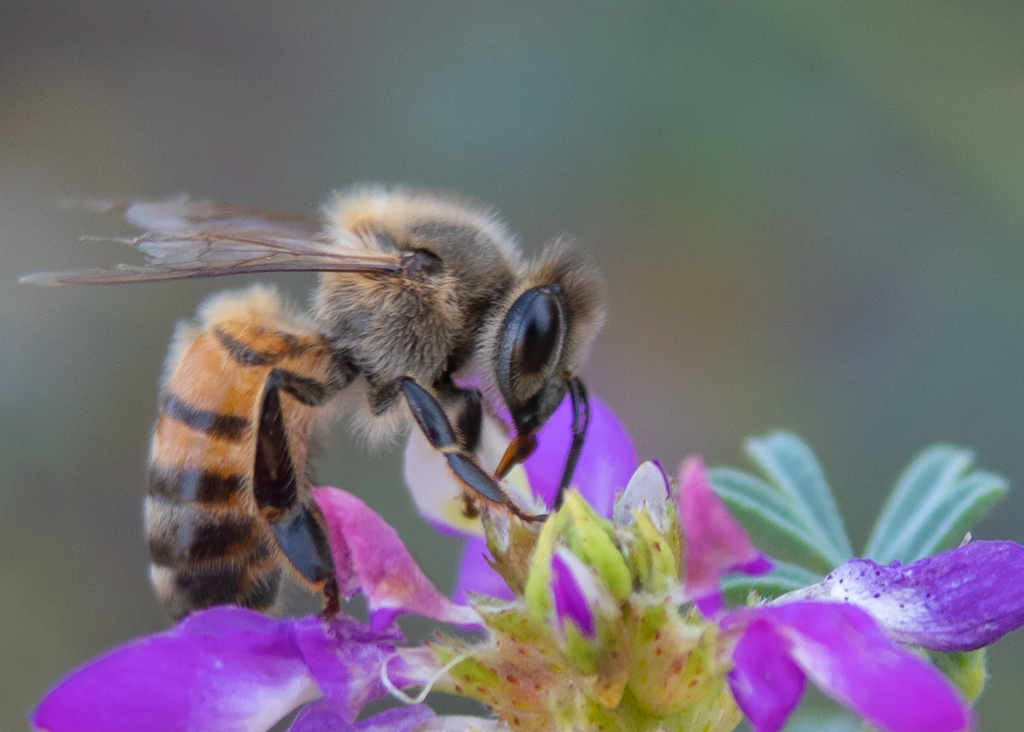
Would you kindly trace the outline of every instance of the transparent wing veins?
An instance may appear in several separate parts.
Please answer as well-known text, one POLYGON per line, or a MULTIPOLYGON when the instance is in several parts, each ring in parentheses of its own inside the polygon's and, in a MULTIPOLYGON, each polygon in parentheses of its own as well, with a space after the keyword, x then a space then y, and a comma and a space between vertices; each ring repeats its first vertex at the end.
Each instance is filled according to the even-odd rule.
POLYGON ((123 210, 127 221, 148 230, 134 239, 113 239, 129 244, 145 254, 149 261, 142 265, 119 264, 109 268, 94 268, 63 272, 42 272, 22 277, 21 282, 42 285, 88 284, 122 284, 269 272, 399 272, 402 260, 399 255, 358 249, 333 240, 323 234, 321 222, 316 218, 246 207, 224 206, 206 201, 194 202, 183 197, 161 202, 80 202, 80 206, 99 211, 123 210))

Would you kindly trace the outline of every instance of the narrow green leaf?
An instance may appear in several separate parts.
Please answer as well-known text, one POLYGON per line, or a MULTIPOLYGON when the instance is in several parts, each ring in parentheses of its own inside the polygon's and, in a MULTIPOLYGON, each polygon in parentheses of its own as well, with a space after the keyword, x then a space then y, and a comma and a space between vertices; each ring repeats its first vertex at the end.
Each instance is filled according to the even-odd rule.
POLYGON ((984 516, 993 505, 1004 497, 1007 491, 1006 481, 999 476, 979 470, 956 482, 948 494, 919 524, 920 530, 907 541, 905 555, 899 558, 907 563, 959 545, 967 531, 984 516))
POLYGON ((722 579, 723 592, 730 604, 744 604, 750 591, 755 591, 763 598, 769 599, 778 597, 787 593, 822 581, 823 576, 800 567, 782 562, 776 562, 772 571, 763 575, 753 576, 736 573, 727 575, 722 579))
POLYGON ((758 548, 770 555, 792 563, 826 573, 836 566, 828 555, 822 553, 820 549, 820 536, 817 532, 811 531, 793 509, 790 497, 751 475, 729 468, 714 468, 709 471, 709 477, 716 492, 728 506, 732 514, 745 528, 758 548))
POLYGON ((926 522, 938 506, 946 499, 954 485, 973 460, 973 454, 969 451, 946 445, 937 445, 926 449, 915 458, 902 475, 886 504, 865 549, 865 556, 883 564, 896 560, 906 561, 919 533, 929 529, 926 522))
POLYGON ((748 441, 746 447, 748 453, 785 494, 793 498, 793 507, 800 515, 803 523, 820 537, 816 542, 820 551, 826 553, 833 567, 853 556, 852 548, 832 494, 820 466, 809 447, 799 438, 789 432, 774 432, 762 438, 755 438, 748 441))

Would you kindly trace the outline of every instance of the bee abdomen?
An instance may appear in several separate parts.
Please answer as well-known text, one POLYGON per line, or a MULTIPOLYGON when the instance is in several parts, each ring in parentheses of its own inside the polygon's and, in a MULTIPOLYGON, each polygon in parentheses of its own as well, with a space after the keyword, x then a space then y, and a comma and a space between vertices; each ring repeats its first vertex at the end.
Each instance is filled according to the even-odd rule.
POLYGON ((251 515, 234 510, 224 510, 191 503, 174 503, 165 498, 150 495, 146 502, 147 541, 154 563, 168 566, 214 559, 250 555, 252 546, 259 546, 265 537, 265 530, 251 515))
POLYGON ((235 442, 245 439, 249 435, 250 421, 245 417, 223 414, 198 408, 171 392, 165 400, 162 409, 162 415, 185 425, 196 432, 201 433, 209 437, 235 442))
POLYGON ((152 564, 150 568, 150 578, 167 613, 176 620, 197 609, 223 604, 233 604, 261 611, 269 610, 275 603, 280 589, 282 569, 276 562, 270 561, 259 567, 230 564, 222 562, 175 568, 152 564))
POLYGON ((198 469, 173 470, 154 465, 151 469, 150 493, 145 502, 146 535, 152 562, 150 573, 160 599, 169 613, 176 618, 194 609, 227 602, 265 611, 275 603, 280 583, 280 566, 272 551, 272 539, 265 525, 252 515, 241 499, 246 481, 240 476, 221 476, 198 469))
POLYGON ((185 501, 203 504, 230 505, 241 502, 246 491, 247 476, 240 474, 223 475, 201 468, 172 469, 156 464, 151 464, 149 472, 149 495, 162 497, 173 501, 185 501))

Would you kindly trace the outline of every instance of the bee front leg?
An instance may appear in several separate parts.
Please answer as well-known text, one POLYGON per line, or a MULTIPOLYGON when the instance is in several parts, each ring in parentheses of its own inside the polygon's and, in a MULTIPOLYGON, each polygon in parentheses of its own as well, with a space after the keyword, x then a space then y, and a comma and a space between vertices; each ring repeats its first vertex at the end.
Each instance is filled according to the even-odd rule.
POLYGON ((410 377, 402 377, 393 382, 404 396, 419 427, 432 446, 444 455, 449 467, 458 480, 473 493, 489 503, 501 506, 525 521, 543 521, 547 515, 535 515, 527 513, 514 504, 494 478, 477 464, 473 456, 461 446, 456 432, 436 397, 410 377))
POLYGON ((589 421, 589 403, 587 391, 582 381, 576 377, 570 377, 567 382, 573 412, 572 431, 572 439, 554 503, 554 509, 560 508, 564 500, 564 495, 573 477, 583 446, 589 421))

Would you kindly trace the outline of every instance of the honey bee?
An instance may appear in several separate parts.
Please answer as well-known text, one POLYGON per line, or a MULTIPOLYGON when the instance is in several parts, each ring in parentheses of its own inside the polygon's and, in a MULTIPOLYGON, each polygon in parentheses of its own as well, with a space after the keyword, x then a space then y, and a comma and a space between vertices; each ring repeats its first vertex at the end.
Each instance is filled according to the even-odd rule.
POLYGON ((30 275, 21 281, 47 285, 135 283, 258 272, 313 271, 321 274, 308 313, 293 312, 272 289, 258 286, 214 296, 200 308, 198 324, 180 323, 168 356, 150 454, 146 522, 153 585, 172 618, 215 604, 232 603, 264 610, 276 603, 283 568, 323 598, 325 615, 336 612, 345 589, 338 586, 323 519, 310 494, 307 459, 309 439, 344 393, 356 395, 355 424, 374 440, 416 427, 443 457, 465 496, 467 513, 483 503, 531 522, 545 518, 515 504, 498 481, 536 449, 536 433, 568 393, 573 411, 571 439, 555 505, 571 481, 589 422, 587 392, 576 372, 604 318, 600 276, 581 250, 560 239, 548 245, 536 262, 525 261, 512 234, 492 212, 462 199, 370 186, 335 195, 324 204, 320 218, 178 198, 156 203, 109 204, 146 233, 128 242, 149 256, 148 264, 30 275), (514 433, 493 476, 475 459, 484 411, 508 415, 514 433))

